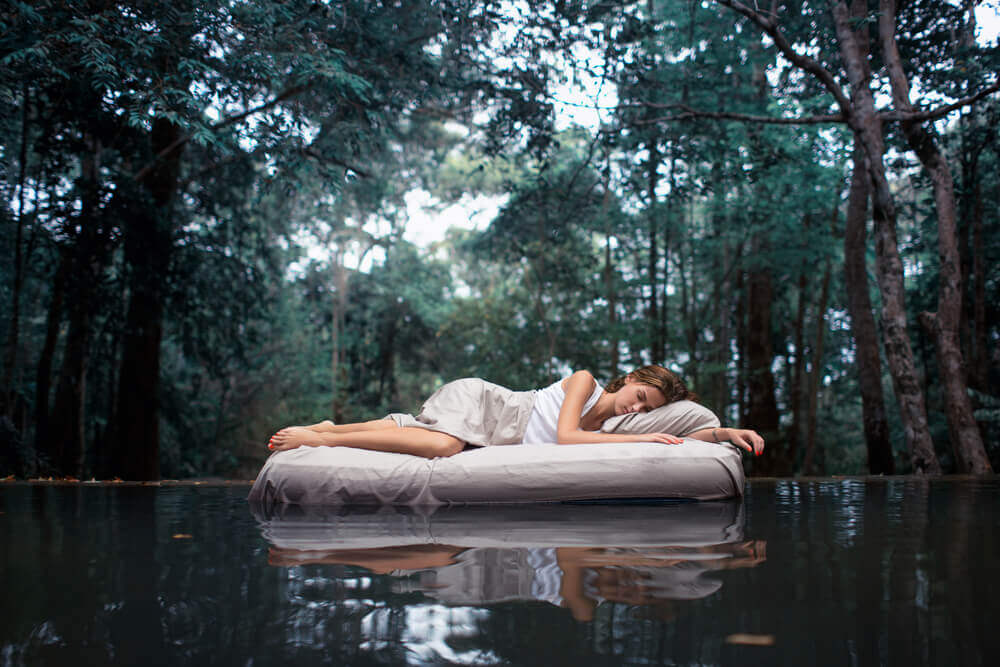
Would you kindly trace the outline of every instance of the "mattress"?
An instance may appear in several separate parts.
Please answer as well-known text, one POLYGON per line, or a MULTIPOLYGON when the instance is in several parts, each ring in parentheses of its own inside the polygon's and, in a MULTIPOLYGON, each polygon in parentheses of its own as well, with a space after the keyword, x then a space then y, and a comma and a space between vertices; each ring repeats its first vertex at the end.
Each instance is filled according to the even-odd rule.
POLYGON ((302 447, 270 455, 251 489, 249 501, 266 507, 281 504, 321 506, 345 504, 431 506, 458 504, 555 502, 580 500, 643 499, 681 499, 712 500, 742 496, 745 481, 739 449, 729 444, 710 443, 686 438, 682 444, 628 443, 568 445, 514 445, 469 449, 450 457, 430 459, 404 454, 388 453, 344 447, 302 447))

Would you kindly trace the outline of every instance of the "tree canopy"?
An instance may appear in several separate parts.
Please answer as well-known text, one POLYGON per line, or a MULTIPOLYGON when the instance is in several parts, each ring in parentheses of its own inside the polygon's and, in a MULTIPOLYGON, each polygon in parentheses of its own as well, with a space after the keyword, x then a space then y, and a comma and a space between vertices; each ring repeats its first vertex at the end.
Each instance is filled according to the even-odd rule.
POLYGON ((978 2, 788 1, 761 7, 736 1, 478 3, 458 0, 407 2, 89 2, 13 2, 0 11, 0 254, 0 307, 4 315, 0 474, 141 478, 253 474, 266 454, 266 437, 284 425, 326 419, 356 421, 418 410, 421 401, 447 379, 475 375, 519 390, 538 387, 583 367, 605 380, 649 362, 676 369, 726 424, 757 428, 768 440, 767 455, 746 465, 753 474, 986 471, 1000 463, 998 288, 998 44, 977 21, 978 2), (480 198, 495 202, 498 212, 486 225, 455 228, 428 246, 408 241, 416 191, 438 212, 480 198), (586 127, 566 121, 566 108, 594 106, 599 121, 586 127))

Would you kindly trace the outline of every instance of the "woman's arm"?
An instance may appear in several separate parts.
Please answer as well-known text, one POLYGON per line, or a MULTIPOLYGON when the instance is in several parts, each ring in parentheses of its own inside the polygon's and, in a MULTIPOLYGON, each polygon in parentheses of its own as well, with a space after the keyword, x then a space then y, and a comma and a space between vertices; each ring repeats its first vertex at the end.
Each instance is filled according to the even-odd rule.
POLYGON ((749 429, 739 429, 723 427, 704 429, 686 434, 686 436, 704 441, 716 443, 727 440, 755 455, 760 455, 764 448, 764 439, 756 432, 749 429))
POLYGON ((563 387, 565 394, 565 399, 561 407, 557 425, 557 440, 559 444, 580 444, 626 442, 659 442, 667 444, 678 444, 683 440, 673 435, 662 433, 630 434, 619 434, 585 431, 580 428, 581 414, 587 399, 593 392, 596 382, 589 371, 577 371, 564 381, 563 387))

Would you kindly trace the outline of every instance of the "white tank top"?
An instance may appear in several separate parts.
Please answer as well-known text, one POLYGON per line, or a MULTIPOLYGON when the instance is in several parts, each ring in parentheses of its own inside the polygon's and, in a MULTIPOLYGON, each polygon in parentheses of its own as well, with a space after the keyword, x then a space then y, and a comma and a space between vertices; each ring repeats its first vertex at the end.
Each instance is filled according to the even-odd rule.
MULTIPOLYGON (((537 391, 533 409, 522 441, 527 444, 550 443, 558 443, 557 427, 560 410, 565 399, 565 393, 562 387, 562 379, 545 388, 537 391)), ((594 391, 585 403, 581 413, 581 417, 589 412, 603 393, 603 389, 599 384, 595 383, 594 391)))

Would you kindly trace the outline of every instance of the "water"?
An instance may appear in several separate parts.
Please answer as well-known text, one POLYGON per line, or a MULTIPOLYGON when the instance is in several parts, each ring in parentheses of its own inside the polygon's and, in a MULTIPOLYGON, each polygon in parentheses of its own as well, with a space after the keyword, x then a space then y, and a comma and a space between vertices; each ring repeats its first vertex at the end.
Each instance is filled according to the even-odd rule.
POLYGON ((997 547, 1000 501, 998 480, 753 481, 743 502, 642 505, 560 505, 442 509, 432 513, 341 509, 249 508, 244 487, 165 487, 0 485, 0 665, 141 665, 596 664, 979 665, 988 663, 1000 607, 989 587, 1000 572, 997 547))

